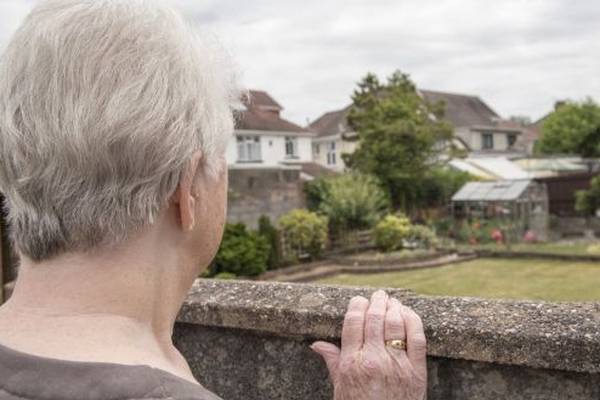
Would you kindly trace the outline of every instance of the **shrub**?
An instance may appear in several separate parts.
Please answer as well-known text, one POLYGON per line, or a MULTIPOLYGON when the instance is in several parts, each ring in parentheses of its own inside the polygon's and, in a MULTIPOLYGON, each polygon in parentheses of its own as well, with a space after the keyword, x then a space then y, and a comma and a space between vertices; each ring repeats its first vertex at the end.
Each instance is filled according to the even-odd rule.
POLYGON ((438 240, 436 235, 434 231, 428 227, 424 225, 415 225, 410 228, 408 238, 411 242, 415 242, 419 247, 423 247, 428 249, 434 247, 438 244, 438 240))
POLYGON ((598 209, 600 209, 600 176, 599 176, 592 179, 591 184, 589 190, 581 191, 576 191, 576 203, 575 207, 578 212, 586 216, 591 216, 595 215, 598 209))
POLYGON ((310 211, 302 209, 296 209, 282 216, 279 220, 279 225, 285 238, 286 244, 295 252, 297 256, 306 253, 312 258, 318 257, 321 253, 326 243, 328 231, 327 228, 328 223, 327 218, 310 211))
POLYGON ((377 247, 384 251, 392 251, 402 249, 404 240, 408 238, 411 230, 411 225, 409 219, 402 215, 388 215, 383 220, 378 223, 373 232, 375 243, 377 247))
POLYGON ((263 215, 259 218, 258 225, 258 233, 265 238, 270 245, 269 257, 267 263, 269 271, 270 270, 279 268, 281 265, 281 261, 279 256, 278 245, 278 233, 276 228, 272 224, 268 216, 263 215))
POLYGON ((217 274, 224 273, 232 273, 238 276, 250 276, 259 275, 267 270, 267 263, 270 250, 270 246, 266 239, 257 233, 248 231, 244 224, 226 224, 222 242, 214 261, 213 273, 217 274))
POLYGON ((370 176, 356 173, 351 173, 329 178, 326 182, 326 189, 321 193, 322 198, 318 208, 320 212, 328 217, 330 229, 337 234, 347 230, 371 229, 381 218, 389 208, 389 200, 386 193, 382 190, 375 178, 370 176))
POLYGON ((213 277, 216 279, 225 280, 233 280, 237 278, 236 274, 229 272, 222 272, 217 274, 213 277))

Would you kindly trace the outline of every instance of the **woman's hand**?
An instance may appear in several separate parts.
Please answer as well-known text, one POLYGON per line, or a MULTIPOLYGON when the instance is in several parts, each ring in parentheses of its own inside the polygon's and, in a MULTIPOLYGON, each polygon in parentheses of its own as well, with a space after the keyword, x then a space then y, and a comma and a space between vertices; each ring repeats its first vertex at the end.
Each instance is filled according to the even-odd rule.
POLYGON ((341 350, 335 345, 325 342, 316 342, 310 347, 323 357, 327 365, 334 388, 334 400, 423 400, 426 394, 427 382, 426 353, 426 341, 421 320, 417 314, 380 290, 374 293, 370 301, 362 297, 355 297, 350 301, 343 325, 341 350), (402 339, 406 344, 406 351, 385 345, 387 340, 402 339))

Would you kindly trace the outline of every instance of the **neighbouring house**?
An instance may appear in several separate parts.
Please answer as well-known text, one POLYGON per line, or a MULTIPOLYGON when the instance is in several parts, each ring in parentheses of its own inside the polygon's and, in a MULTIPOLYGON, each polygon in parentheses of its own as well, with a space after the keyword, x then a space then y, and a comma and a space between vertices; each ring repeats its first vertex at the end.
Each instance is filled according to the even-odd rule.
MULTIPOLYGON (((456 148, 466 150, 471 156, 484 156, 488 157, 514 155, 522 155, 530 151, 521 139, 530 131, 518 122, 504 120, 489 106, 477 96, 426 90, 419 90, 420 95, 427 101, 433 103, 443 102, 445 106, 445 119, 454 126, 455 139, 453 143, 456 148)), ((337 171, 344 171, 346 167, 341 158, 341 154, 354 152, 358 144, 358 135, 348 126, 347 119, 351 105, 338 110, 327 112, 308 125, 308 129, 316 134, 312 141, 312 152, 314 162, 337 171)))
POLYGON ((329 112, 324 114, 309 125, 308 129, 317 135, 312 139, 312 152, 314 162, 335 171, 342 172, 347 168, 341 156, 346 153, 350 154, 354 152, 358 143, 358 138, 356 133, 348 125, 347 118, 352 106, 348 106, 343 109, 329 112))
POLYGON ((259 216, 266 215, 274 221, 283 214, 293 209, 305 207, 303 188, 303 182, 333 172, 312 161, 311 140, 316 134, 283 118, 281 114, 283 107, 265 91, 250 90, 248 94, 238 105, 236 128, 232 139, 228 145, 226 154, 229 172, 229 197, 228 222, 242 222, 252 227, 256 227, 259 216))
POLYGON ((490 156, 525 152, 517 145, 525 129, 519 124, 515 122, 504 120, 485 102, 479 96, 427 90, 419 90, 424 99, 431 103, 443 102, 445 106, 445 119, 453 125, 455 137, 471 155, 484 154, 490 156))
POLYGON ((289 164, 304 162, 312 162, 311 139, 315 134, 308 130, 281 117, 283 107, 278 103, 265 91, 251 90, 239 105, 236 128, 233 139, 227 147, 227 160, 229 166, 238 168, 283 167, 289 164))

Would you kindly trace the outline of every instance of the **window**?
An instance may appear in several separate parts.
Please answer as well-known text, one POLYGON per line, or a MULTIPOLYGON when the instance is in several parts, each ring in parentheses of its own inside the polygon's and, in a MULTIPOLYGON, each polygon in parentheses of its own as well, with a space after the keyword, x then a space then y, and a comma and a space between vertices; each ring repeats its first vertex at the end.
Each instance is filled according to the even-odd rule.
POLYGON ((318 144, 313 144, 313 150, 314 154, 319 155, 320 153, 320 145, 318 144))
POLYGON ((494 141, 493 134, 489 133, 485 133, 483 134, 482 135, 482 149, 494 149, 494 141))
POLYGON ((327 158, 327 164, 330 165, 336 165, 336 142, 330 142, 328 147, 327 158))
POLYGON ((298 148, 297 137, 286 137, 285 140, 285 157, 288 158, 298 158, 298 148))
POLYGON ((508 148, 513 148, 517 140, 517 138, 516 134, 508 134, 507 139, 508 144, 508 148))
POLYGON ((261 162, 262 160, 260 142, 260 136, 237 136, 238 162, 261 162))

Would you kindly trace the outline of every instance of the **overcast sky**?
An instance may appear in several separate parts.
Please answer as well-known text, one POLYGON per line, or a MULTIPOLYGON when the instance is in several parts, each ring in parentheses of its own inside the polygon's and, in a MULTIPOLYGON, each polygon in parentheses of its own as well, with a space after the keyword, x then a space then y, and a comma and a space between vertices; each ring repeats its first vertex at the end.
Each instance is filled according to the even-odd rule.
MULTIPOLYGON (((318 117, 321 113, 347 105, 356 82, 370 70, 384 77, 396 69, 409 73, 420 88, 478 95, 502 116, 527 115, 535 120, 550 110, 556 100, 567 98, 578 99, 591 96, 600 101, 600 0, 257 0, 168 0, 180 8, 191 22, 202 29, 215 32, 234 56, 243 74, 243 82, 247 87, 267 90, 285 107, 284 116, 300 124, 318 117)), ((0 0, 0 43, 5 42, 35 2, 28 0, 0 0)))

